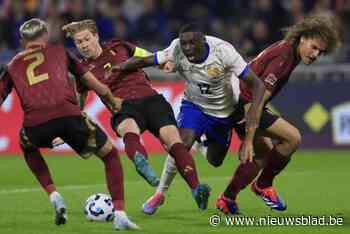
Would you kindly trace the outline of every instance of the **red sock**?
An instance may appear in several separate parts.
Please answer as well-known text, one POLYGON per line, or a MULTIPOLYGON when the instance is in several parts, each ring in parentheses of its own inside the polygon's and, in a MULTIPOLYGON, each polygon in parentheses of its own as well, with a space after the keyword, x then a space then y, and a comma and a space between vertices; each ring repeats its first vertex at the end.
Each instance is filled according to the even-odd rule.
POLYGON ((130 160, 134 161, 135 154, 136 152, 140 153, 146 157, 147 160, 148 156, 147 153, 144 147, 141 143, 140 140, 140 136, 137 134, 129 132, 124 135, 123 139, 125 146, 125 150, 127 155, 130 160))
POLYGON ((181 175, 192 189, 196 188, 199 184, 195 165, 192 157, 187 150, 183 143, 175 143, 171 148, 169 152, 170 154, 175 160, 177 168, 181 175))
POLYGON ((102 158, 101 159, 103 162, 105 167, 105 171, 107 184, 108 189, 111 195, 114 207, 117 210, 124 210, 124 195, 123 172, 117 149, 113 147, 113 149, 106 155, 102 158))
POLYGON ((51 177, 48 167, 39 150, 37 150, 39 149, 28 152, 24 152, 24 158, 28 166, 32 172, 35 176, 42 187, 46 192, 49 195, 56 190, 55 186, 51 177))
POLYGON ((258 178, 257 182, 257 186, 260 188, 266 188, 272 186, 274 177, 277 175, 284 169, 289 162, 290 161, 290 157, 289 156, 285 156, 280 153, 274 148, 266 155, 266 161, 267 163, 262 172, 258 178))
POLYGON ((251 162, 248 162, 244 164, 240 164, 236 170, 234 175, 230 183, 227 187, 224 193, 225 196, 232 199, 233 200, 235 200, 239 192, 252 182, 259 172, 259 168, 255 161, 251 162))

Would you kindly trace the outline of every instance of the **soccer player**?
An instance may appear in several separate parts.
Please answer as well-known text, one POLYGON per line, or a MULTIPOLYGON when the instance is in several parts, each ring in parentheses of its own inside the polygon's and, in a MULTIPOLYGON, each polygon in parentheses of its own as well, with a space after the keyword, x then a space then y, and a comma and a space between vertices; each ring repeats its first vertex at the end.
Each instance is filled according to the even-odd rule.
MULTIPOLYGON (((216 203, 216 207, 225 213, 236 214, 239 210, 235 201, 239 192, 252 182, 261 170, 260 175, 251 187, 252 191, 263 200, 266 205, 272 209, 282 211, 286 209, 287 205, 281 198, 273 186, 273 182, 275 178, 287 165, 291 159, 292 154, 296 151, 301 141, 301 134, 297 128, 282 118, 273 114, 265 107, 261 120, 260 125, 257 131, 257 136, 254 145, 256 155, 254 161, 244 164, 240 164, 236 170, 230 183, 224 192, 219 198, 216 203), (278 142, 274 145, 272 141, 278 142)), ((264 82, 266 89, 264 96, 264 102, 267 103, 274 98, 287 83, 290 76, 297 65, 302 62, 306 65, 310 65, 324 54, 328 54, 334 50, 338 43, 338 34, 335 28, 332 24, 329 19, 319 16, 310 16, 287 29, 284 39, 273 44, 258 55, 250 64, 251 68, 264 82)), ((246 102, 248 107, 252 99, 251 93, 247 88, 245 84, 241 82, 241 95, 246 102)), ((244 122, 240 125, 237 125, 236 130, 239 135, 244 136, 244 122)))
POLYGON ((120 107, 117 101, 107 86, 99 82, 90 72, 86 71, 77 59, 69 53, 60 45, 49 45, 47 25, 44 21, 34 18, 23 23, 20 28, 20 34, 25 49, 14 57, 0 77, 0 105, 4 101, 14 87, 19 97, 24 114, 23 128, 20 134, 20 141, 26 163, 36 177, 42 187, 47 193, 55 211, 55 222, 58 226, 67 222, 67 207, 63 198, 56 190, 47 165, 40 152, 40 148, 52 147, 51 143, 54 138, 59 137, 74 149, 82 158, 87 159, 93 154, 98 155, 105 167, 107 186, 111 195, 115 209, 113 225, 115 229, 135 229, 139 227, 129 220, 124 210, 123 174, 118 152, 108 139, 106 134, 95 124, 81 114, 76 95, 74 80, 68 78, 68 72, 74 74, 88 87, 96 92, 109 107, 113 111, 117 111, 120 107))
POLYGON ((140 136, 145 130, 149 130, 152 134, 159 138, 169 153, 175 160, 176 167, 191 189, 192 194, 200 209, 206 209, 210 190, 209 186, 205 184, 199 184, 195 165, 193 160, 186 148, 181 139, 176 125, 176 121, 171 107, 164 97, 156 92, 150 85, 145 74, 142 69, 136 69, 132 71, 112 72, 112 68, 117 64, 124 62, 132 56, 145 55, 145 51, 128 42, 113 40, 103 44, 100 43, 95 22, 92 20, 82 20, 84 21, 70 23, 62 28, 68 36, 72 37, 81 55, 85 58, 84 63, 87 68, 102 82, 110 88, 115 96, 123 99, 121 111, 113 115, 111 122, 112 127, 118 135, 122 137, 125 144, 125 149, 128 156, 134 163, 138 172, 152 185, 157 186, 159 181, 155 174, 148 164, 147 159, 147 153, 140 141, 140 136))
MULTIPOLYGON (((207 139, 204 143, 208 146, 206 156, 209 163, 216 167, 221 165, 227 153, 231 138, 231 131, 236 121, 241 119, 244 113, 243 106, 239 100, 239 81, 242 80, 253 94, 253 102, 246 116, 247 121, 245 138, 241 144, 240 157, 243 164, 252 160, 253 152, 253 139, 263 106, 262 98, 265 89, 263 84, 231 44, 218 38, 210 36, 205 36, 195 24, 186 24, 179 30, 179 38, 173 40, 169 47, 150 56, 143 58, 135 57, 122 64, 117 65, 113 69, 122 71, 161 64, 169 65, 174 64, 175 68, 186 82, 186 87, 178 118, 178 125, 180 129, 180 134, 188 150, 192 147, 196 139, 200 139, 204 133, 207 139)), ((159 186, 156 193, 142 206, 145 214, 153 214, 163 202, 167 190, 176 174, 176 169, 173 161, 169 156, 165 163, 159 186)))

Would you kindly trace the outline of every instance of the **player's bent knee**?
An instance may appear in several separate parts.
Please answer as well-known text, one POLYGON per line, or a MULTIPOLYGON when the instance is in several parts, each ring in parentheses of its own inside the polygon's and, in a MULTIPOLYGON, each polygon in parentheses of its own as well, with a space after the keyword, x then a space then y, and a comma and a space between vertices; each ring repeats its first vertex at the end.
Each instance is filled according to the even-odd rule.
POLYGON ((126 133, 130 132, 138 134, 140 134, 140 130, 137 124, 134 119, 130 118, 126 118, 128 119, 123 120, 115 129, 118 134, 119 135, 123 137, 126 133))
POLYGON ((220 167, 222 164, 224 160, 225 156, 226 155, 213 154, 209 152, 207 154, 207 160, 210 164, 211 165, 214 167, 220 167))
POLYGON ((186 140, 188 141, 183 141, 183 143, 187 150, 190 150, 191 149, 193 144, 192 145, 192 141, 186 140))
POLYGON ((220 167, 222 165, 223 161, 221 160, 217 160, 209 159, 208 157, 208 162, 214 167, 220 167))
POLYGON ((293 150, 297 150, 297 149, 301 143, 302 138, 301 134, 299 130, 295 128, 291 133, 290 131, 289 143, 293 149, 293 150))
POLYGON ((110 153, 113 147, 113 146, 110 140, 106 140, 108 141, 98 150, 96 154, 97 154, 98 157, 102 158, 108 154, 109 153, 110 153))
POLYGON ((169 125, 162 127, 159 131, 159 135, 162 141, 167 147, 169 150, 174 144, 178 143, 182 143, 183 141, 181 140, 179 132, 176 126, 174 125, 169 125))
POLYGON ((193 141, 190 136, 182 135, 181 134, 181 139, 183 143, 187 150, 190 150, 192 148, 193 142, 193 141))

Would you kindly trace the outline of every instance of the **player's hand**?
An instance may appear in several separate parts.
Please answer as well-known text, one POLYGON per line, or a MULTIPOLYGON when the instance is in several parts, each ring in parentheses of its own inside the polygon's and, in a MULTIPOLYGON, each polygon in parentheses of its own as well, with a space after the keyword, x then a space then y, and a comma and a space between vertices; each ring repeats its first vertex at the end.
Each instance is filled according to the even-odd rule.
POLYGON ((167 62, 163 65, 162 70, 166 73, 171 73, 176 72, 176 66, 174 62, 169 61, 167 62))
POLYGON ((107 105, 107 107, 112 113, 116 113, 121 110, 123 99, 116 97, 115 98, 114 96, 113 101, 112 103, 107 105))
POLYGON ((65 143, 61 138, 57 137, 54 139, 53 138, 52 145, 54 147, 56 147, 65 143))
POLYGON ((254 153, 253 145, 252 141, 243 141, 241 144, 239 151, 239 158, 242 164, 244 164, 248 162, 252 162, 253 161, 254 153))

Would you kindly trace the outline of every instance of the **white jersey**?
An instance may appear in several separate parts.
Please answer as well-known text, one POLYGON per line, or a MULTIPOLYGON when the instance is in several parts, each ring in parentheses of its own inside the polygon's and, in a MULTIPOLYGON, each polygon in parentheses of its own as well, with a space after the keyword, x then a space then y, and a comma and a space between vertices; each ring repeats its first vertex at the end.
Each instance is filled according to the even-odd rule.
POLYGON ((169 47, 161 51, 155 53, 155 57, 156 63, 161 64, 171 61, 175 63, 176 68, 180 75, 186 82, 186 86, 184 94, 184 99, 189 101, 199 106, 203 112, 209 115, 222 118, 230 116, 234 110, 234 107, 238 102, 240 92, 239 85, 239 77, 244 76, 245 71, 247 71, 247 64, 231 44, 218 38, 210 36, 206 36, 206 45, 210 50, 205 60, 201 63, 190 63, 181 49, 179 39, 174 39, 169 47))

